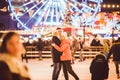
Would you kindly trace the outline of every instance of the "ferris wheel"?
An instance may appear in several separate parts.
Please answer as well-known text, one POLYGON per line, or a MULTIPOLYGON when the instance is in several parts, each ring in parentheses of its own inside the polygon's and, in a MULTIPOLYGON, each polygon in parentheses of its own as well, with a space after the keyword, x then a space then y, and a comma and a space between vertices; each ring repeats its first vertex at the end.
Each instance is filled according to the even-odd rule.
MULTIPOLYGON (((65 14, 67 9, 67 5, 66 3, 68 0, 12 0, 8 0, 9 4, 9 7, 12 12, 13 15, 18 22, 21 27, 28 30, 32 28, 32 26, 36 26, 51 25, 60 25, 62 24, 64 19, 65 19, 65 14)), ((71 2, 70 3, 70 10, 72 14, 70 17, 71 17, 71 23, 74 24, 86 23, 86 24, 92 22, 95 16, 100 10, 100 6, 103 1, 103 0, 69 0, 71 2)))

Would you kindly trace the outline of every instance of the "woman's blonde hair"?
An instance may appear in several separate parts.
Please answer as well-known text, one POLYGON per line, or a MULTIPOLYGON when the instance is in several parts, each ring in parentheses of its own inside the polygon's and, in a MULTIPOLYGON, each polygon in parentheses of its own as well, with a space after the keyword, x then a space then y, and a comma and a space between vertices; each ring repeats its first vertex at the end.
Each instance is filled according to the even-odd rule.
POLYGON ((55 32, 53 32, 53 36, 58 36, 58 34, 55 30, 55 32))
POLYGON ((63 34, 59 35, 60 37, 61 42, 62 41, 67 39, 67 33, 65 32, 63 34))

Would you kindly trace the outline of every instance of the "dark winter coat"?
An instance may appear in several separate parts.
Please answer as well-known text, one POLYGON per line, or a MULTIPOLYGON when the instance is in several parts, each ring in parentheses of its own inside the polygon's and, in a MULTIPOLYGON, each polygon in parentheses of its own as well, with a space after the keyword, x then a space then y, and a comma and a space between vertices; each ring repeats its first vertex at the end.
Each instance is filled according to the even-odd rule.
POLYGON ((94 38, 91 43, 91 46, 101 46, 100 41, 101 40, 96 41, 94 38))
MULTIPOLYGON (((60 62, 60 57, 62 54, 63 53, 57 50, 53 47, 52 48, 52 52, 53 62, 56 63, 60 62)), ((54 43, 59 46, 60 46, 61 42, 58 38, 59 37, 53 36, 52 41, 52 43, 54 43)))
POLYGON ((38 42, 37 46, 39 51, 42 51, 44 47, 44 42, 40 39, 38 42))
POLYGON ((9 12, 4 12, 0 11, 0 25, 2 28, 2 30, 6 29, 7 30, 14 30, 16 28, 13 21, 12 20, 9 12))
POLYGON ((116 43, 115 45, 114 43, 110 50, 108 55, 108 59, 107 57, 108 60, 113 53, 113 61, 120 61, 120 43, 116 43))
POLYGON ((95 59, 93 59, 93 60, 90 67, 90 72, 92 76, 91 80, 103 80, 108 78, 109 69, 107 60, 105 58, 103 55, 97 55, 95 59))

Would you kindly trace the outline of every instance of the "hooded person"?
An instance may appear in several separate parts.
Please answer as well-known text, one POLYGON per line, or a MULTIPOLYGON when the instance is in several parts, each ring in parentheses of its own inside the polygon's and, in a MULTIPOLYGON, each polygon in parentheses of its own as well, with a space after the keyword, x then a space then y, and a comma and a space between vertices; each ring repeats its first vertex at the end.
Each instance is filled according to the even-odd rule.
POLYGON ((108 63, 106 59, 105 55, 102 54, 98 54, 95 58, 95 60, 94 58, 90 66, 91 80, 104 80, 108 78, 109 70, 108 63))
POLYGON ((0 30, 6 30, 4 29, 8 30, 12 30, 16 29, 14 22, 11 17, 10 14, 10 12, 8 10, 8 5, 9 5, 7 1, 5 0, 0 0, 0 30))

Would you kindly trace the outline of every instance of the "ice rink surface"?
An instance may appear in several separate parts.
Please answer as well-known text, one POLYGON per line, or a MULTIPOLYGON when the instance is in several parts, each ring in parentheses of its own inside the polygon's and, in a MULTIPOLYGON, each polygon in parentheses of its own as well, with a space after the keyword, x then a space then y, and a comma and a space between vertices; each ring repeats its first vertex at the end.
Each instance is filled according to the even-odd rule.
MULTIPOLYGON (((52 79, 52 75, 53 67, 50 67, 50 66, 52 63, 52 59, 44 59, 41 61, 40 61, 37 59, 29 59, 29 62, 27 63, 26 64, 24 60, 24 63, 28 66, 29 70, 32 80, 52 80, 51 77, 52 79)), ((75 61, 75 64, 72 65, 74 70, 78 76, 79 76, 80 80, 91 80, 91 77, 89 69, 91 61, 93 60, 91 59, 87 59, 83 62, 79 62, 77 58, 75 61)), ((106 80, 118 80, 115 73, 115 67, 113 62, 111 61, 113 60, 110 60, 109 67, 110 69, 109 74, 109 78, 106 80)), ((64 78, 62 68, 59 76, 59 79, 57 80, 65 80, 64 78)), ((74 78, 70 75, 69 74, 69 79, 72 80, 74 80, 74 78)))

